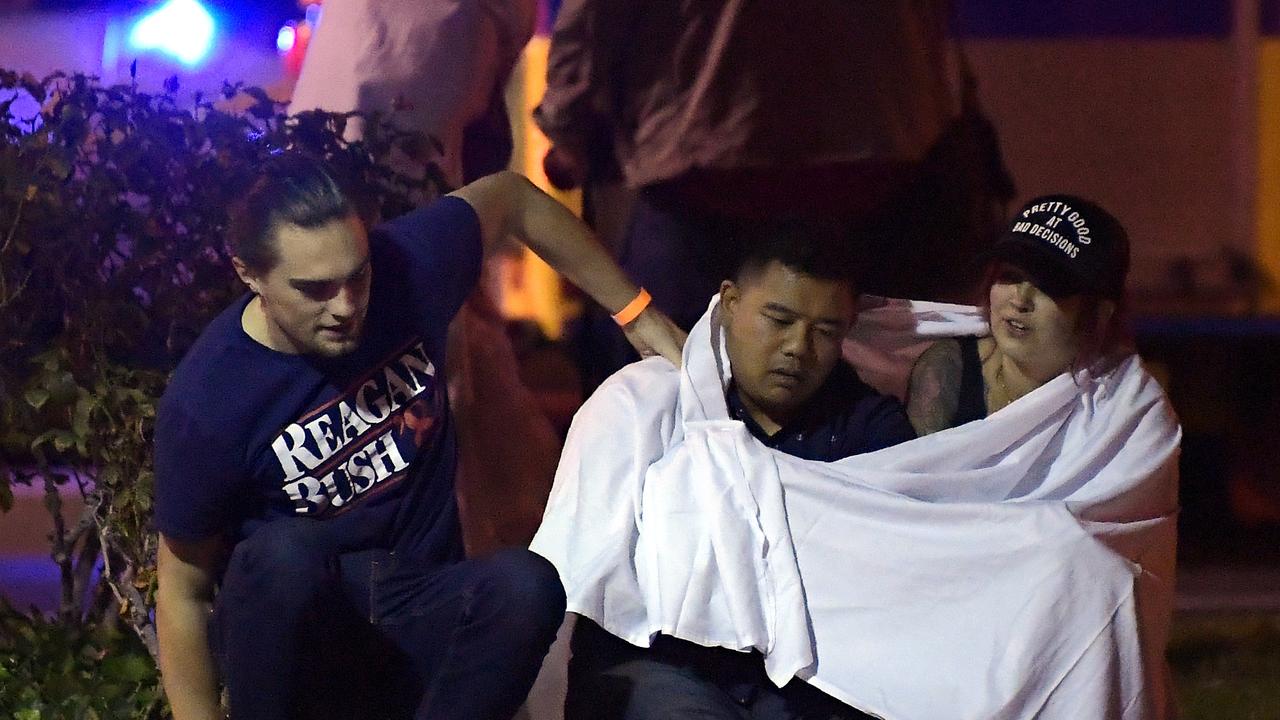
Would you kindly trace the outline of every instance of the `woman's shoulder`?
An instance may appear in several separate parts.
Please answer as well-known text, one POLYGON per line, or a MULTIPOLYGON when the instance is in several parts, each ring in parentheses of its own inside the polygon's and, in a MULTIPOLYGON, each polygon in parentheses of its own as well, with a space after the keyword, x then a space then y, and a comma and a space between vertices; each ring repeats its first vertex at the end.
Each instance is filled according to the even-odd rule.
POLYGON ((964 348, 960 339, 948 338, 933 342, 920 356, 913 366, 909 382, 906 405, 907 415, 918 435, 924 435, 950 428, 957 409, 964 366, 964 348))

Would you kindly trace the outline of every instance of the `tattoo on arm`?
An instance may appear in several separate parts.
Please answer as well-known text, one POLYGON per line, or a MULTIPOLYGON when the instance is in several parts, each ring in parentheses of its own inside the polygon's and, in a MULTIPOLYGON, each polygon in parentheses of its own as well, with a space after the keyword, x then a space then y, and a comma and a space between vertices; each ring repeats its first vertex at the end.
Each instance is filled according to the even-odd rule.
POLYGON ((913 367, 908 390, 907 407, 908 418, 918 434, 922 436, 950 428, 958 409, 963 363, 959 342, 948 339, 936 342, 921 355, 913 367))

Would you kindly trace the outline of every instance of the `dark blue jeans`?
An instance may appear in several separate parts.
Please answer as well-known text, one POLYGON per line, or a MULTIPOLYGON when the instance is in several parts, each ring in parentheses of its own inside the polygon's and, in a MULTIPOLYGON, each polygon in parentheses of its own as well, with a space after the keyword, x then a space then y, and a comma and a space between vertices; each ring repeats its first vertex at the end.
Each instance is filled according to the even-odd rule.
POLYGON ((578 617, 573 636, 565 711, 565 720, 873 720, 869 716, 838 701, 800 680, 793 680, 781 689, 772 684, 765 673, 762 656, 757 652, 743 653, 721 648, 705 647, 667 636, 658 636, 650 648, 638 648, 612 635, 584 617, 578 617))
POLYGON ((215 602, 210 638, 228 691, 231 718, 261 720, 292 718, 386 718, 508 720, 523 702, 564 617, 564 592, 553 565, 525 549, 506 549, 486 558, 427 568, 390 551, 379 550, 338 555, 330 552, 322 521, 289 519, 270 522, 235 547, 215 602))

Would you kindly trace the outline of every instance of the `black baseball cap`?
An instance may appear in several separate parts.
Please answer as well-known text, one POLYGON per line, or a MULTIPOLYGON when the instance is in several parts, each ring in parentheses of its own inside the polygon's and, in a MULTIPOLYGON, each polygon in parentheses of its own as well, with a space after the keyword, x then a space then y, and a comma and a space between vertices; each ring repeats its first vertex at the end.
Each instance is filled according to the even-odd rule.
POLYGON ((1065 297, 1082 293, 1117 299, 1122 295, 1129 266, 1129 241, 1127 233, 1117 219, 1094 202, 1073 195, 1055 194, 1033 198, 1015 215, 1005 233, 991 249, 989 256, 992 260, 1004 260, 1024 270, 1036 286, 1052 297, 1065 297))

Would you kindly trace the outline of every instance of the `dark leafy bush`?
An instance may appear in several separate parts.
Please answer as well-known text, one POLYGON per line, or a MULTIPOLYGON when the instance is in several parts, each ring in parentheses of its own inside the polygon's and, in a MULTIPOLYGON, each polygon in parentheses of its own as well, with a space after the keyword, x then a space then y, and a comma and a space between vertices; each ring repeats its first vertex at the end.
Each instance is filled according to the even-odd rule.
MULTIPOLYGON (((84 75, 57 75, 41 80, 0 69, 0 510, 12 507, 14 483, 43 487, 51 524, 51 559, 58 567, 63 586, 55 623, 5 608, 0 628, 0 715, 25 717, 91 717, 108 706, 62 699, 60 681, 39 690, 15 692, 10 688, 54 681, 52 667, 63 667, 72 685, 84 656, 144 648, 154 657, 156 644, 152 615, 156 540, 149 528, 153 480, 151 442, 156 403, 175 364, 206 322, 241 290, 230 268, 224 237, 228 210, 266 156, 289 146, 325 157, 357 192, 356 203, 369 218, 399 215, 440 188, 437 172, 417 181, 389 169, 395 153, 419 156, 424 139, 395 131, 379 116, 364 117, 364 140, 348 143, 342 137, 351 114, 309 112, 290 119, 258 88, 225 87, 224 95, 251 98, 247 111, 229 115, 198 95, 188 108, 178 105, 176 79, 165 83, 166 95, 148 95, 129 85, 107 87, 84 75), (84 512, 77 517, 64 516, 59 489, 84 496, 84 512), (39 113, 20 118, 15 99, 35 100, 39 113), (113 629, 120 619, 139 641, 126 644, 113 629)), ((99 669, 150 688, 124 717, 144 717, 156 684, 153 665, 145 673, 124 660, 99 669)))
POLYGON ((163 704, 156 667, 136 635, 108 624, 89 625, 64 623, 46 618, 38 613, 23 614, 0 599, 0 712, 17 720, 34 720, 62 718, 149 720, 161 716, 163 704))

